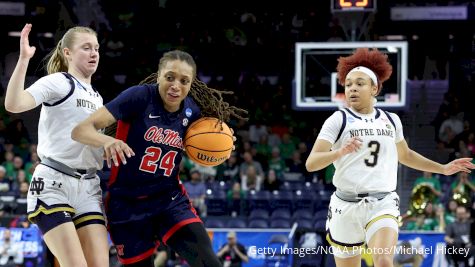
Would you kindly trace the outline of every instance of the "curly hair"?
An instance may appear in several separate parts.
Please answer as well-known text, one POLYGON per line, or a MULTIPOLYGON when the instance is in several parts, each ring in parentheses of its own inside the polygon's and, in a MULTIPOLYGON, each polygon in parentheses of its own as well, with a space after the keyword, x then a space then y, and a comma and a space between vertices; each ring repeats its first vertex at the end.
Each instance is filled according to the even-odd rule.
POLYGON ((233 117, 246 120, 248 119, 239 114, 247 114, 247 111, 231 105, 223 99, 223 95, 228 94, 233 94, 233 91, 222 91, 209 87, 203 82, 196 77, 196 64, 191 55, 186 52, 178 50, 174 50, 165 53, 159 61, 158 71, 140 82, 140 84, 149 83, 156 83, 160 70, 165 66, 168 61, 177 60, 183 61, 189 64, 193 70, 193 80, 189 94, 196 102, 201 110, 202 116, 209 116, 218 118, 222 122, 229 122, 232 116, 233 117))
MULTIPOLYGON (((203 82, 196 77, 196 64, 191 55, 186 52, 178 50, 174 50, 165 53, 159 61, 158 71, 153 73, 140 82, 139 84, 156 84, 159 76, 160 70, 165 66, 168 61, 177 60, 183 61, 189 64, 193 70, 193 79, 189 93, 190 95, 200 108, 202 117, 214 117, 218 119, 218 122, 222 130, 222 123, 230 121, 231 117, 235 117, 239 119, 247 120, 249 119, 243 116, 249 112, 245 110, 231 105, 223 99, 223 95, 228 94, 233 94, 233 91, 222 91, 209 87, 203 82)), ((105 131, 106 135, 114 136, 117 128, 117 123, 114 124, 106 128, 105 131)))
POLYGON ((392 65, 388 61, 388 56, 376 49, 371 50, 367 48, 358 48, 352 55, 345 57, 340 57, 338 60, 337 70, 338 74, 339 83, 344 86, 346 77, 350 71, 354 68, 359 66, 363 66, 372 70, 376 75, 378 79, 378 89, 377 93, 379 94, 382 88, 382 83, 389 79, 392 73, 392 65))

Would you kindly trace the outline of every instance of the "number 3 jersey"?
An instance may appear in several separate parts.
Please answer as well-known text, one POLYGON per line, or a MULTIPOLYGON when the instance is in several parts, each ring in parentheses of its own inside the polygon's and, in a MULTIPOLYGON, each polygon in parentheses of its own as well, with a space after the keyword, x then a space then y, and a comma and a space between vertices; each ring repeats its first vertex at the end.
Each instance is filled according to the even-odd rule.
POLYGON ((362 144, 359 150, 345 155, 334 162, 335 172, 333 179, 333 183, 338 190, 354 194, 380 192, 390 192, 396 190, 397 180, 398 154, 396 144, 404 139, 401 122, 399 118, 396 114, 386 112, 380 109, 374 108, 373 114, 360 114, 348 108, 345 108, 332 114, 325 122, 317 138, 325 140, 332 144, 332 150, 338 150, 347 143, 347 141, 353 137, 358 137, 362 140, 362 144))
POLYGON ((170 113, 164 109, 157 85, 148 84, 132 87, 124 91, 116 98, 104 106, 114 117, 118 121, 117 138, 124 141, 136 154, 130 158, 126 158, 127 164, 112 168, 109 184, 109 192, 111 196, 126 196, 132 198, 138 198, 161 195, 165 192, 182 189, 178 177, 179 167, 182 157, 184 136, 189 125, 200 117, 200 111, 198 106, 190 97, 186 97, 183 101, 180 108, 177 112, 170 113))

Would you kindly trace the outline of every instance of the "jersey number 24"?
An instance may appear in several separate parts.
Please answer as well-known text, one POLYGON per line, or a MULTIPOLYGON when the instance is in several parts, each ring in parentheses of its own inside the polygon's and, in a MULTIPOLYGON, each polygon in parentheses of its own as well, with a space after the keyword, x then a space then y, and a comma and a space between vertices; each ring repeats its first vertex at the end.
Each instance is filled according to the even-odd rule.
POLYGON ((162 149, 159 147, 155 147, 151 146, 146 149, 139 168, 140 170, 151 173, 155 173, 157 170, 159 168, 164 170, 164 176, 170 176, 175 166, 175 158, 178 153, 177 151, 169 151, 162 156, 162 149))

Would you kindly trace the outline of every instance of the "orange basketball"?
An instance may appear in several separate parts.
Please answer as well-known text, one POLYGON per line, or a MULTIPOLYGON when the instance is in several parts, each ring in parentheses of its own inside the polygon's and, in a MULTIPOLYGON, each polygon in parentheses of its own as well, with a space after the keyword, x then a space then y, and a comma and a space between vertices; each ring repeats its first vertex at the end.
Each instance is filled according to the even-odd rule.
POLYGON ((191 124, 186 133, 184 142, 186 154, 195 162, 201 165, 208 166, 217 166, 226 160, 231 154, 233 146, 233 135, 229 127, 223 122, 222 124, 218 123, 218 119, 210 117, 204 117, 191 124))

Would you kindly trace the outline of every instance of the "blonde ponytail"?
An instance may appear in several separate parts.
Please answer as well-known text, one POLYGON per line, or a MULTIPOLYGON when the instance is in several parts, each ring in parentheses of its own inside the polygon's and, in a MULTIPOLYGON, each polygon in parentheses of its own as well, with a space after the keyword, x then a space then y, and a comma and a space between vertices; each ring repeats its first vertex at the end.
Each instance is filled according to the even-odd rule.
POLYGON ((75 41, 76 33, 87 33, 92 34, 97 37, 97 33, 92 29, 88 27, 77 26, 70 29, 66 32, 53 50, 46 56, 45 61, 47 58, 46 68, 48 74, 59 72, 68 72, 68 62, 65 56, 62 49, 67 48, 71 49, 75 41))

